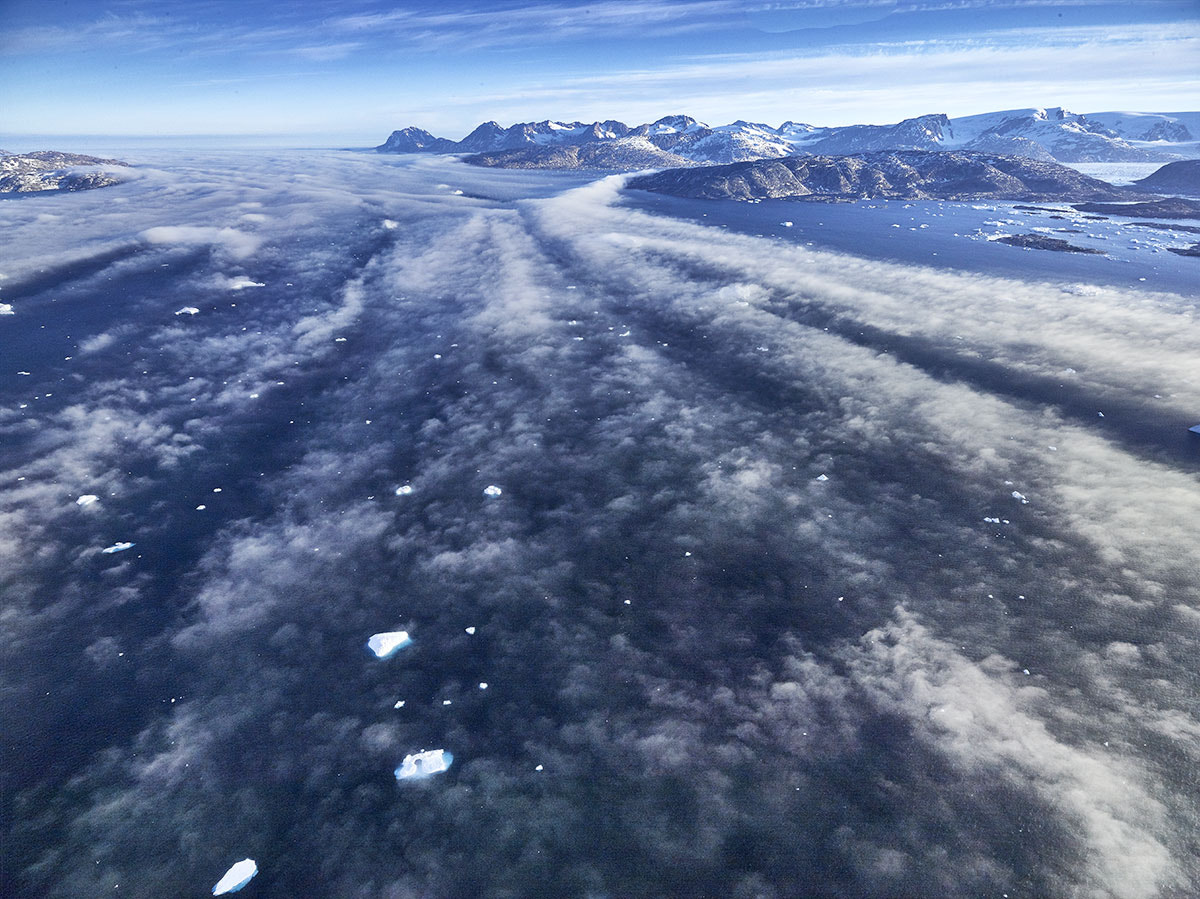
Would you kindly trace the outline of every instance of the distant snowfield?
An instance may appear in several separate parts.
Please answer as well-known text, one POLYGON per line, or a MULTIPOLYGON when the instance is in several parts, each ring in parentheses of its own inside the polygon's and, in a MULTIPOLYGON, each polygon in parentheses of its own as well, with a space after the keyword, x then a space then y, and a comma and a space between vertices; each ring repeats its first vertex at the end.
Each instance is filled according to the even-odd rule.
POLYGON ((1082 173, 1119 186, 1126 185, 1146 177, 1161 168, 1164 163, 1159 162, 1145 163, 1064 163, 1070 167, 1082 173))
MULTIPOLYGON (((262 864, 246 895, 804 895, 818 882, 847 895, 1181 896, 1199 879, 1200 713, 1193 672, 1200 645, 1200 438, 1197 298, 1164 243, 1074 263, 989 241, 1003 231, 1084 227, 1065 210, 1024 214, 1010 206, 726 207, 667 216, 620 192, 623 179, 477 169, 440 159, 329 152, 129 154, 142 176, 106 190, 0 204, 5 249, 0 377, 0 580, 5 732, 16 733, 3 812, 15 825, 3 861, 19 896, 194 895, 246 852, 262 864), (420 640, 382 663, 362 646, 403 626, 420 640), (971 258, 1004 253, 1004 274, 971 258), (877 254, 876 241, 922 249, 877 254)), ((1072 240, 1142 240, 1129 225, 1108 221, 1072 240)))

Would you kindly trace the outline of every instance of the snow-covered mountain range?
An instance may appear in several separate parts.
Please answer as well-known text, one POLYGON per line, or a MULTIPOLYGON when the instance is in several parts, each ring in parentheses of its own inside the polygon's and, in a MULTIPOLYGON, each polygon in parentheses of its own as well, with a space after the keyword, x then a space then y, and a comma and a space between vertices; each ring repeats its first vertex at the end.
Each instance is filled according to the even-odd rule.
POLYGON ((1064 162, 1160 162, 1200 157, 1200 112, 1164 113, 1106 112, 1078 115, 1060 107, 1011 110, 954 118, 934 113, 887 125, 816 126, 788 121, 778 127, 739 120, 728 125, 710 126, 684 115, 668 116, 651 123, 631 127, 619 121, 518 123, 506 129, 495 122, 484 122, 460 142, 441 138, 413 126, 395 131, 377 151, 401 153, 422 152, 485 154, 474 161, 495 166, 531 168, 601 168, 608 169, 705 165, 809 155, 829 155, 908 150, 958 150, 1013 155, 1064 162))

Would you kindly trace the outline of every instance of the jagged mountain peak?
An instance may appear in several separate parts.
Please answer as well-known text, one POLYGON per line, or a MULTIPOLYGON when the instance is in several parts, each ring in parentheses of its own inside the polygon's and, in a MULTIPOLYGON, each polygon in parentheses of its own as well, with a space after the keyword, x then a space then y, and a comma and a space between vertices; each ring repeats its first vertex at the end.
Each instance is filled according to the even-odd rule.
POLYGON ((651 133, 660 133, 669 129, 683 133, 700 129, 707 129, 708 126, 687 115, 679 114, 665 116, 650 124, 651 133))

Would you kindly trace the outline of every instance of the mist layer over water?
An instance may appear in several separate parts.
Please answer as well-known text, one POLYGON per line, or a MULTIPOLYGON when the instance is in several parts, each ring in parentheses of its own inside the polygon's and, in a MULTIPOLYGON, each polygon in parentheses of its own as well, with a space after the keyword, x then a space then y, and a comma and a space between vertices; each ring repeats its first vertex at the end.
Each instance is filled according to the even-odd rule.
POLYGON ((472 169, 452 162, 337 153, 142 156, 138 180, 113 189, 0 204, 6 246, 0 327, 0 577, 3 583, 4 893, 35 896, 204 895, 234 861, 255 858, 254 896, 1187 896, 1199 876, 1196 820, 1199 449, 1185 429, 1200 420, 1199 328, 1191 298, 1077 281, 1024 280, 884 262, 645 212, 622 204, 619 181, 472 169), (393 773, 406 757, 437 748, 454 759, 444 773, 399 782, 393 773), (413 642, 383 659, 366 650, 368 637, 405 631, 413 642))

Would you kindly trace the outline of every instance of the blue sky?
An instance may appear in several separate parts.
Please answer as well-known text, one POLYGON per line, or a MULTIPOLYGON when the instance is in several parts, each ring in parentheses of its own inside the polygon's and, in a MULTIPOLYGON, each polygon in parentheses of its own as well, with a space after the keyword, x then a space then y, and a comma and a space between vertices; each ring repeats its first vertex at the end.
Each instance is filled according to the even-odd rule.
POLYGON ((480 121, 617 118, 633 123, 683 111, 715 125, 741 117, 776 124, 788 119, 824 125, 891 121, 932 111, 958 115, 1009 108, 1060 105, 1082 112, 1120 109, 1175 111, 1200 109, 1200 1, 1090 2, 1086 0, 800 0, 793 2, 610 0, 603 2, 306 2, 200 0, 196 2, 0 0, 0 135, 260 135, 277 142, 364 145, 380 142, 391 129, 412 124, 458 138, 480 121))

